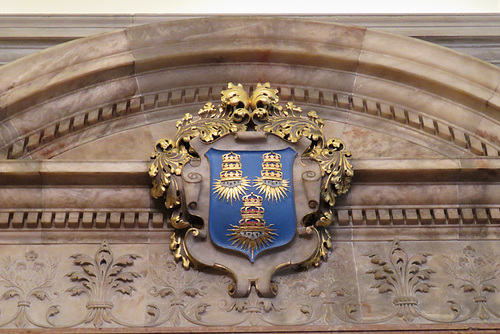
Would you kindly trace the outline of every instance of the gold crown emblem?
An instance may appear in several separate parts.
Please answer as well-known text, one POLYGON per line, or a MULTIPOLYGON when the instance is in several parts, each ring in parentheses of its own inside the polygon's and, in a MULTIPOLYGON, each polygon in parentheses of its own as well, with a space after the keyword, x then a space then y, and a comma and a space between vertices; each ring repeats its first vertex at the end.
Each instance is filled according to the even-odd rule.
POLYGON ((225 154, 222 157, 222 162, 224 163, 228 163, 235 162, 239 163, 241 159, 241 156, 232 152, 225 154))
POLYGON ((239 228, 240 232, 250 231, 251 232, 258 232, 263 231, 266 229, 265 222, 259 220, 247 219, 242 219, 239 224, 239 228))
POLYGON ((265 170, 275 170, 280 171, 282 168, 282 164, 278 162, 263 162, 262 164, 262 168, 265 170))
POLYGON ((223 163, 222 165, 222 169, 223 171, 234 170, 240 170, 242 165, 238 162, 230 162, 228 163, 223 163))
POLYGON ((277 153, 271 152, 267 153, 264 153, 262 157, 264 162, 271 162, 280 163, 281 159, 281 155, 277 153))
POLYGON ((222 170, 220 174, 221 181, 234 181, 241 180, 242 177, 241 164, 240 162, 241 156, 232 152, 222 155, 222 170))
POLYGON ((283 176, 282 172, 281 171, 271 170, 262 170, 261 173, 262 179, 269 180, 277 180, 281 181, 283 176))
POLYGON ((221 181, 228 181, 237 180, 241 180, 242 176, 242 171, 240 170, 227 170, 229 171, 224 171, 220 172, 221 181))
POLYGON ((281 171, 282 167, 281 160, 281 155, 273 152, 269 152, 262 155, 262 159, 263 159, 261 175, 263 180, 274 180, 281 181, 283 176, 281 171))
POLYGON ((263 219, 264 211, 265 211, 263 207, 262 207, 243 206, 240 210, 242 219, 257 219, 259 220, 263 219))
POLYGON ((257 195, 256 195, 252 192, 251 194, 247 195, 242 198, 243 206, 246 207, 261 207, 263 202, 263 198, 261 196, 257 195))

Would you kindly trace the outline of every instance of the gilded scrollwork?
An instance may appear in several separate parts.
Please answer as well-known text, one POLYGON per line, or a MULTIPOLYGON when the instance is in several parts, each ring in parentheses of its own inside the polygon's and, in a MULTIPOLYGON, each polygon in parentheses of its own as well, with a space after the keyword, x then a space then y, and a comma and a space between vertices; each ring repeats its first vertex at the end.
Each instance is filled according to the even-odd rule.
POLYGON ((314 160, 320 165, 322 179, 320 203, 314 203, 315 212, 302 221, 305 225, 317 228, 323 240, 316 255, 306 266, 313 264, 318 265, 321 259, 326 258, 326 247, 331 246, 329 233, 324 230, 334 220, 331 208, 335 203, 335 198, 349 189, 354 170, 347 158, 351 156, 340 139, 327 139, 323 132, 324 122, 315 111, 309 111, 306 116, 302 116, 302 109, 290 102, 283 106, 279 105, 279 92, 268 83, 258 84, 251 94, 247 93, 241 84, 229 83, 227 88, 221 92, 221 102, 217 107, 209 102, 199 111, 196 120, 191 114, 187 114, 176 124, 177 132, 174 139, 163 139, 157 142, 155 152, 150 156, 153 160, 149 172, 153 185, 151 193, 154 198, 165 197, 165 205, 171 214, 169 222, 176 230, 176 235, 172 240, 171 247, 177 258, 187 265, 193 262, 186 254, 180 241, 188 228, 201 228, 191 223, 189 211, 182 199, 182 186, 178 179, 184 166, 194 158, 199 158, 197 153, 190 144, 191 139, 197 138, 205 143, 212 143, 231 133, 249 131, 254 131, 272 134, 290 143, 298 143, 303 137, 311 142, 302 154, 302 157, 314 160))
MULTIPOLYGON (((332 248, 331 236, 328 230, 324 228, 318 228, 316 230, 319 236, 320 240, 319 247, 318 247, 315 255, 308 261, 302 264, 303 268, 307 268, 311 266, 318 266, 322 260, 325 261, 328 259, 329 250, 332 248)), ((306 228, 311 230, 311 227, 306 228)))
POLYGON ((194 121, 191 114, 186 114, 182 120, 177 123, 177 127, 178 131, 174 140, 166 138, 158 141, 155 147, 155 152, 150 156, 154 160, 149 169, 149 174, 153 181, 153 187, 150 194, 155 198, 159 198, 165 195, 165 205, 167 209, 173 209, 179 207, 181 203, 178 183, 173 175, 180 176, 182 167, 193 158, 197 156, 196 152, 189 146, 189 141, 195 137, 199 137, 203 142, 212 142, 229 133, 239 131, 244 129, 243 125, 235 124, 231 118, 225 116, 225 114, 212 114, 210 107, 206 105, 200 112, 201 117, 194 121))
POLYGON ((333 219, 332 213, 330 208, 335 205, 335 198, 339 195, 346 193, 349 189, 351 180, 354 174, 353 167, 350 163, 347 158, 351 156, 350 152, 345 150, 345 145, 342 140, 334 138, 326 139, 322 130, 324 122, 315 111, 311 111, 307 114, 307 118, 302 117, 302 112, 301 108, 296 106, 292 103, 287 103, 286 108, 273 108, 271 116, 267 117, 269 122, 258 126, 257 129, 274 134, 290 142, 296 142, 303 137, 308 138, 311 142, 311 144, 304 154, 319 162, 321 169, 323 178, 321 192, 323 202, 322 211, 315 224, 317 226, 329 226, 333 219))

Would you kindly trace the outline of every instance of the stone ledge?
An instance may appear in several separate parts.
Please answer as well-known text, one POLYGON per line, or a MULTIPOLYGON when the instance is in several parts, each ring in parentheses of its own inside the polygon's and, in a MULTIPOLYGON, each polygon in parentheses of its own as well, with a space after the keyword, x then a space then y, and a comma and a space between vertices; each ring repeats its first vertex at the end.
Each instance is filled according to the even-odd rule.
MULTIPOLYGON (((371 28, 414 37, 427 36, 499 36, 499 14, 493 14, 342 14, 336 15, 261 15, 259 16, 288 17, 363 26, 371 28)), ((0 38, 24 38, 28 37, 37 38, 78 38, 137 25, 177 20, 199 18, 217 16, 215 15, 186 15, 152 14, 136 14, 82 15, 75 14, 71 15, 46 14, 42 15, 2 14, 0 25, 0 38)))
MULTIPOLYGON (((148 175, 149 161, 81 161, 41 160, 36 161, 20 160, 5 160, 0 162, 0 185, 63 185, 69 184, 76 185, 114 185, 119 186, 142 185, 146 186, 150 184, 148 175)), ((472 182, 476 183, 487 182, 500 182, 500 160, 495 158, 459 159, 407 159, 403 160, 383 159, 352 159, 355 172, 355 183, 378 183, 382 182, 395 183, 409 182, 413 183, 438 182, 455 182, 459 183, 472 182)))
MULTIPOLYGON (((73 333, 86 334, 143 334, 186 333, 246 333, 250 334, 257 333, 300 333, 304 334, 321 333, 340 333, 351 334, 372 333, 376 334, 399 333, 417 333, 428 334, 455 333, 465 331, 470 334, 479 333, 497 334, 500 329, 500 324, 468 323, 465 324, 434 324, 430 325, 424 324, 382 325, 344 325, 324 326, 320 325, 304 326, 241 326, 219 327, 177 327, 155 328, 104 328, 96 329, 88 328, 66 329, 50 329, 50 333, 59 334, 69 334, 73 333)), ((47 329, 3 329, 2 333, 18 333, 43 334, 47 333, 47 329)))

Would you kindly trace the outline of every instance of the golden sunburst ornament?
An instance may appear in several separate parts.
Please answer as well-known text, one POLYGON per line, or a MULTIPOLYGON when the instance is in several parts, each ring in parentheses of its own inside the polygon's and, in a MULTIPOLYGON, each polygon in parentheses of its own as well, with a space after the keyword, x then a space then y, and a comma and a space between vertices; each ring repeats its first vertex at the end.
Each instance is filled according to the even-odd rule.
POLYGON ((272 229, 273 224, 267 225, 263 218, 265 209, 262 206, 263 200, 261 196, 255 195, 252 191, 252 193, 243 197, 243 206, 240 210, 242 219, 240 220, 238 225, 232 225, 228 230, 229 241, 233 241, 231 245, 241 249, 241 250, 250 254, 251 261, 253 262, 254 256, 254 252, 265 246, 267 246, 275 240, 274 236, 277 236, 276 229, 272 229))
POLYGON ((250 187, 250 182, 247 177, 243 177, 241 169, 241 156, 232 152, 222 155, 222 170, 220 173, 220 180, 216 179, 213 185, 214 195, 216 195, 218 199, 223 199, 231 203, 235 200, 239 200, 241 195, 245 194, 248 187, 250 187))
POLYGON ((232 241, 232 246, 234 246, 241 249, 242 251, 250 253, 252 261, 254 257, 254 251, 259 250, 262 246, 267 246, 275 240, 274 236, 277 236, 277 234, 273 232, 277 230, 271 228, 273 224, 268 225, 264 225, 257 231, 254 226, 251 230, 246 230, 239 225, 231 225, 232 229, 228 229, 231 233, 227 235, 231 237, 228 241, 232 241))
POLYGON ((245 194, 246 190, 250 185, 250 181, 246 178, 248 177, 244 177, 239 180, 226 181, 224 180, 215 180, 213 187, 214 193, 218 199, 222 199, 231 203, 236 200, 239 200, 241 195, 245 194))
POLYGON ((283 178, 281 159, 281 155, 273 152, 263 154, 262 159, 263 159, 261 177, 257 177, 254 181, 254 185, 260 194, 264 194, 266 200, 276 201, 277 202, 281 200, 288 195, 286 194, 289 190, 289 180, 283 178))

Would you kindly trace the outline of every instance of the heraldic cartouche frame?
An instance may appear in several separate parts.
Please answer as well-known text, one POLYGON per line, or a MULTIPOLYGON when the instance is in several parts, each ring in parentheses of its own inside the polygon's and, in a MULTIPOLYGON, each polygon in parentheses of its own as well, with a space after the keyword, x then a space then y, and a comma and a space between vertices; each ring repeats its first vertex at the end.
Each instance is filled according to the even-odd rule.
POLYGON ((271 87, 269 83, 258 84, 251 95, 240 85, 229 83, 227 89, 221 92, 221 103, 217 106, 207 102, 199 111, 197 119, 188 113, 176 123, 177 132, 174 139, 161 139, 156 144, 149 172, 153 186, 150 194, 155 198, 164 198, 171 226, 175 228, 170 247, 175 257, 187 269, 191 266, 198 268, 210 267, 224 270, 235 278, 227 289, 234 298, 249 295, 252 285, 260 296, 271 297, 278 293, 276 284, 272 283, 271 277, 277 270, 291 266, 309 267, 327 259, 327 251, 332 245, 328 227, 334 218, 331 209, 334 205, 337 196, 348 191, 354 170, 347 158, 351 156, 341 139, 325 138, 323 131, 324 121, 312 110, 303 117, 301 108, 288 101, 285 106, 279 104, 278 90, 271 87), (243 175, 252 172, 250 164, 256 165, 253 177, 243 175))

